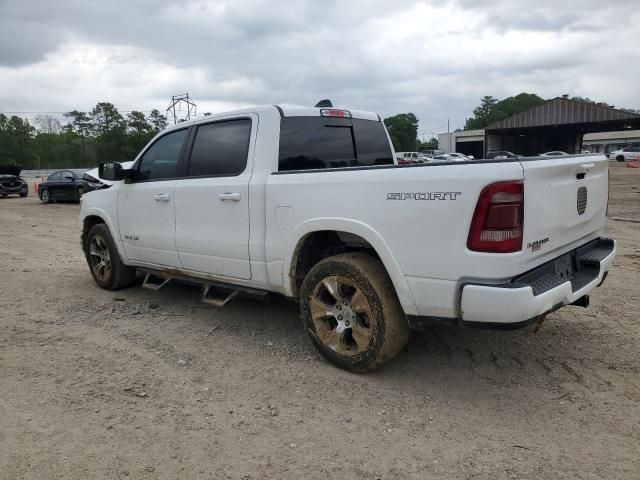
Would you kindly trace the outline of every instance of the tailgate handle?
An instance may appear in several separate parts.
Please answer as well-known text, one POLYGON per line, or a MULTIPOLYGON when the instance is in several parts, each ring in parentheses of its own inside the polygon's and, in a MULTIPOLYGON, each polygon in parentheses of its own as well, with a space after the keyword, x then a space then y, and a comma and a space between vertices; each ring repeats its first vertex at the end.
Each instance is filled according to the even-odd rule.
POLYGON ((585 163, 580 165, 576 171, 576 178, 580 180, 580 179, 584 179, 586 175, 595 165, 594 163, 585 163))

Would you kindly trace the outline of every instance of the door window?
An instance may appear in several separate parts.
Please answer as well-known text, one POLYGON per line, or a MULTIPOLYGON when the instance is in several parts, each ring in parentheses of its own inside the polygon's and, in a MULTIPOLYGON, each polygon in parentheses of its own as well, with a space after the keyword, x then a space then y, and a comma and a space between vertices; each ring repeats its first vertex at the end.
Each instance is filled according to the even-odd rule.
POLYGON ((234 176, 243 172, 246 167, 250 140, 251 124, 251 119, 237 119, 202 125, 198 127, 191 154, 188 172, 188 176, 234 176))
POLYGON ((183 129, 166 134, 160 138, 146 150, 139 163, 137 180, 155 180, 175 178, 177 175, 177 166, 185 139, 187 135, 187 129, 183 129))
POLYGON ((49 176, 47 180, 50 181, 54 182, 56 181, 60 181, 62 174, 60 171, 49 176))

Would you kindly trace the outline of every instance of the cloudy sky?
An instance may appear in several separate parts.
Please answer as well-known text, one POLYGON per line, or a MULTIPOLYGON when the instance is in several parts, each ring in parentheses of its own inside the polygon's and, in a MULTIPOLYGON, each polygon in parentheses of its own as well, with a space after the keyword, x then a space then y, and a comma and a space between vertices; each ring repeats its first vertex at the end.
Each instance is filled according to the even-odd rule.
POLYGON ((0 0, 0 112, 51 112, 91 109, 98 101, 111 101, 121 110, 166 109, 171 95, 188 91, 197 103, 199 112, 216 112, 253 104, 293 103, 311 105, 321 98, 331 98, 335 104, 380 112, 384 116, 411 111, 420 118, 420 132, 443 131, 450 118, 452 129, 461 126, 484 94, 501 98, 526 91, 550 98, 566 93, 588 97, 622 107, 640 108, 640 12, 638 0, 460 0, 456 1, 376 0, 228 0, 0 0))

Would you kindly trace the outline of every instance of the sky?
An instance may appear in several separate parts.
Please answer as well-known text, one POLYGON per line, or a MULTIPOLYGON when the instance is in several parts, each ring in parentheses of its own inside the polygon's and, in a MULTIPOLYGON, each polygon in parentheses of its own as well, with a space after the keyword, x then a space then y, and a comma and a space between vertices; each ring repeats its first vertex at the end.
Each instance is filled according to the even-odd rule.
POLYGON ((586 97, 621 107, 640 109, 640 0, 491 0, 426 1, 406 0, 233 0, 0 0, 0 112, 40 112, 89 111, 97 102, 110 101, 121 111, 166 109, 172 95, 188 92, 197 104, 198 113, 219 112, 257 104, 312 104, 327 97, 337 106, 376 111, 383 117, 412 111, 420 120, 419 133, 424 136, 446 131, 448 119, 452 130, 461 127, 485 94, 501 98, 527 91, 549 99, 564 94, 586 97))

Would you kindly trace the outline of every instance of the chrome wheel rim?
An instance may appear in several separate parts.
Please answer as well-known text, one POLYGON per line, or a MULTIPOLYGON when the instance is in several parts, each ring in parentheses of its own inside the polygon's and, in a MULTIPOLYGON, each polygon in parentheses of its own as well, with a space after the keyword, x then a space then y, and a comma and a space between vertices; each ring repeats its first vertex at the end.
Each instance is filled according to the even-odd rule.
POLYGON ((329 276, 317 284, 310 298, 311 316, 317 337, 323 344, 337 353, 344 356, 354 356, 368 350, 372 337, 372 309, 364 293, 349 280, 341 276, 329 276))
POLYGON ((111 263, 109 251, 106 241, 99 235, 96 235, 91 239, 89 251, 91 262, 91 267, 97 279, 103 282, 109 280, 111 273, 111 263))

